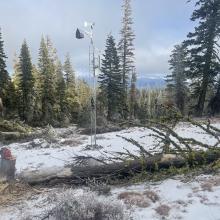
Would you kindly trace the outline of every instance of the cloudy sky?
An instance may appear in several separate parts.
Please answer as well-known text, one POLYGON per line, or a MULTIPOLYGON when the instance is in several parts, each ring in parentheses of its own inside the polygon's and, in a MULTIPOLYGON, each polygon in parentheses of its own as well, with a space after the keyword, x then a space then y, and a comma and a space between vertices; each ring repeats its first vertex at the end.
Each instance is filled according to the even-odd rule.
MULTIPOLYGON (((10 72, 12 71, 14 53, 19 54, 21 44, 24 38, 27 40, 34 63, 36 63, 37 59, 40 39, 42 35, 49 35, 54 45, 57 49, 59 57, 63 61, 66 53, 69 52, 75 68, 80 74, 86 74, 88 71, 88 40, 76 40, 74 37, 75 28, 83 26, 84 21, 94 21, 96 25, 95 28, 95 38, 96 46, 103 51, 107 34, 111 32, 118 41, 119 35, 122 13, 121 8, 122 0, 0 0, 0 23, 5 43, 5 48, 8 58, 7 65, 10 72)), ((135 44, 136 50, 136 60, 138 73, 142 76, 165 74, 169 71, 167 62, 171 51, 174 45, 184 40, 188 32, 192 30, 194 25, 189 19, 193 10, 193 3, 186 3, 188 0, 132 0, 134 23, 134 29, 136 36, 135 44)))

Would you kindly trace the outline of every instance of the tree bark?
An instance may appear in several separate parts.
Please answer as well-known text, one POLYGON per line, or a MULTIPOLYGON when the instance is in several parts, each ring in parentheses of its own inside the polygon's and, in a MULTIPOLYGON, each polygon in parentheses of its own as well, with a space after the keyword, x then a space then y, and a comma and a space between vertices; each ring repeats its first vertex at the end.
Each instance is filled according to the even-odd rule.
POLYGON ((206 95, 208 86, 209 82, 208 84, 208 79, 207 77, 203 77, 202 87, 201 88, 201 93, 200 91, 198 102, 196 108, 196 116, 200 117, 201 116, 202 116, 204 108, 206 95))
POLYGON ((151 157, 131 160, 130 161, 110 163, 111 164, 104 164, 100 165, 79 167, 79 166, 72 165, 71 169, 67 173, 63 172, 44 175, 38 175, 35 173, 30 172, 29 175, 23 175, 23 180, 28 183, 33 185, 40 184, 51 184, 51 185, 59 183, 77 184, 85 184, 90 179, 96 179, 101 181, 105 181, 109 179, 121 179, 128 178, 143 171, 148 172, 156 172, 162 169, 167 169, 172 166, 177 168, 181 168, 187 164, 192 165, 196 164, 199 165, 212 163, 220 158, 220 150, 209 150, 205 152, 201 151, 195 152, 187 159, 177 155, 173 154, 159 154, 151 157))

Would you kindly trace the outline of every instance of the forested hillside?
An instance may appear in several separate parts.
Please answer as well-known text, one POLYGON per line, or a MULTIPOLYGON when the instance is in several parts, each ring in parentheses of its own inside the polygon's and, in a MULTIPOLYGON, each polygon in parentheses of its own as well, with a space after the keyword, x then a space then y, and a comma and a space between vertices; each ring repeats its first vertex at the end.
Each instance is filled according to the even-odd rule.
POLYGON ((220 52, 220 0, 161 0, 147 1, 117 0, 113 1, 93 0, 44 0, 40 1, 14 0, 8 1, 0 0, 2 29, 0 29, 0 220, 162 220, 195 220, 220 220, 220 52), (83 19, 92 19, 84 23, 84 28, 80 26, 83 19))
MULTIPOLYGON (((170 72, 167 76, 167 89, 136 88, 137 74, 135 60, 135 35, 132 27, 133 23, 131 1, 125 0, 123 7, 123 16, 119 43, 110 33, 106 38, 106 43, 101 62, 101 73, 98 77, 99 83, 97 87, 98 101, 97 105, 98 115, 112 121, 121 121, 129 119, 138 119, 142 121, 151 118, 159 118, 166 115, 170 108, 183 115, 199 116, 208 115, 214 115, 220 113, 220 85, 219 81, 220 73, 219 47, 220 25, 220 14, 219 10, 220 4, 218 0, 212 1, 201 0, 197 2, 191 19, 195 24, 195 31, 188 34, 185 40, 174 47, 170 60, 170 72)), ((33 63, 26 39, 21 46, 20 54, 14 58, 14 67, 13 74, 9 75, 6 65, 7 56, 4 50, 4 42, 1 29, 0 38, 0 79, 1 117, 8 119, 15 119, 23 121, 32 126, 43 126, 49 124, 56 126, 63 126, 72 123, 83 123, 87 120, 90 109, 90 86, 77 76, 68 52, 63 65, 51 40, 48 36, 41 39, 38 53, 38 63, 33 63)))

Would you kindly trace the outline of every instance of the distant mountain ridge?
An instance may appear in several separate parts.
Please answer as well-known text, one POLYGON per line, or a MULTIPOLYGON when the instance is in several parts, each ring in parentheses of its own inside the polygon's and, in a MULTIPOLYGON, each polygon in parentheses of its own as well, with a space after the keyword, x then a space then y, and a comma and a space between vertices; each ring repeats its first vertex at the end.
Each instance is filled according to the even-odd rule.
MULTIPOLYGON (((137 82, 136 84, 137 88, 142 89, 146 88, 153 89, 165 88, 166 86, 166 82, 164 76, 160 75, 155 75, 157 76, 153 76, 139 77, 137 78, 137 82)), ((87 76, 81 77, 90 85, 92 85, 92 78, 87 76)))
POLYGON ((166 82, 164 78, 162 77, 141 77, 137 79, 137 88, 141 89, 148 88, 152 88, 150 89, 157 88, 165 88, 166 84, 166 82))

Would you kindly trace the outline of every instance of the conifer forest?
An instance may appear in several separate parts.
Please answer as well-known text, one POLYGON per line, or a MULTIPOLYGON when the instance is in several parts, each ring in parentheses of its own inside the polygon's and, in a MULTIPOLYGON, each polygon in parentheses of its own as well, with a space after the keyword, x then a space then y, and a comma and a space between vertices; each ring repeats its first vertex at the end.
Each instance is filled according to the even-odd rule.
POLYGON ((0 17, 0 160, 0 220, 126 220, 167 219, 200 220, 220 220, 220 0, 182 0, 156 1, 135 0, 89 1, 49 0, 41 1, 13 0, 9 2, 0 0, 1 13, 0 17))

